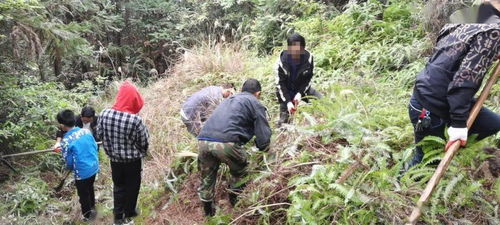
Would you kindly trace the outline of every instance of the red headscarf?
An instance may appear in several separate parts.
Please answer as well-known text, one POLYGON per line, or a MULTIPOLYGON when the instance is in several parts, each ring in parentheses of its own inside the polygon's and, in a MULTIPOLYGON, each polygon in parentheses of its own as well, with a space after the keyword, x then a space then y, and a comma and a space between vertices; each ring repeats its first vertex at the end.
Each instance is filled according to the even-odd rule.
POLYGON ((130 82, 129 81, 125 81, 120 87, 120 88, 117 95, 115 103, 112 108, 113 109, 118 111, 125 112, 133 114, 137 114, 142 108, 144 104, 144 101, 142 97, 135 86, 130 82))

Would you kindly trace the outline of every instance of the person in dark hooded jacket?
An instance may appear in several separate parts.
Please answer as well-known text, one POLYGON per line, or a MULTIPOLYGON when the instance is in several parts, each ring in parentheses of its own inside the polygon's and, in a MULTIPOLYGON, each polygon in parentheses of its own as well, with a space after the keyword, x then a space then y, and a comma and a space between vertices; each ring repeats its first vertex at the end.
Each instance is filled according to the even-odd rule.
MULTIPOLYGON (((500 56, 500 0, 491 0, 490 3, 484 3, 478 7, 480 12, 474 23, 468 24, 448 24, 442 29, 438 38, 434 52, 422 72, 418 74, 409 106, 409 117, 414 126, 415 140, 416 144, 429 135, 445 138, 444 132, 447 126, 448 141, 445 150, 455 141, 460 141, 462 146, 466 145, 467 138, 471 133, 478 134, 479 140, 497 133, 500 129, 500 115, 483 107, 479 113, 471 129, 467 128, 466 123, 471 109, 475 101, 474 96, 481 86, 484 77, 494 60, 500 56)), ((421 147, 417 145, 413 158, 407 167, 412 167, 422 161, 424 154, 421 147)))
POLYGON ((115 103, 111 109, 106 109, 101 112, 97 128, 97 136, 102 140, 104 149, 111 162, 112 179, 114 184, 113 192, 114 198, 114 207, 113 211, 115 219, 115 224, 121 224, 128 223, 134 217, 138 215, 136 207, 141 182, 142 160, 147 154, 149 143, 148 141, 149 137, 148 131, 141 117, 137 115, 144 105, 143 99, 135 86, 130 81, 125 81, 121 86, 118 92, 115 103))

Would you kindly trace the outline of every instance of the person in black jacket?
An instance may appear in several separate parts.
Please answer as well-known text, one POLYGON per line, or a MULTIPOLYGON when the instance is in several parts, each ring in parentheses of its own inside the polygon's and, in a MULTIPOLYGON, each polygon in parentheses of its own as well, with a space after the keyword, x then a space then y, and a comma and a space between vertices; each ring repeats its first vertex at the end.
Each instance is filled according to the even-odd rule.
MULTIPOLYGON (((433 54, 424 69, 417 77, 413 94, 410 100, 409 109, 410 120, 414 126, 415 142, 419 142, 425 137, 430 135, 445 138, 444 131, 447 126, 448 141, 445 150, 455 141, 460 141, 462 146, 465 146, 469 134, 473 133, 478 134, 478 140, 496 134, 500 129, 500 115, 491 111, 486 108, 482 108, 470 130, 465 126, 470 111, 475 101, 474 96, 481 86, 482 80, 495 59, 500 55, 500 5, 500 0, 492 0, 491 3, 483 3, 479 8, 481 13, 474 24, 448 24, 441 31, 433 54)), ((416 146, 413 158, 407 167, 412 167, 422 161, 424 154, 420 146, 416 146)))
MULTIPOLYGON (((96 136, 96 130, 98 118, 99 117, 95 115, 95 111, 94 107, 86 106, 81 109, 81 114, 75 118, 75 126, 81 128, 85 129, 90 130, 95 139, 97 143, 101 140, 96 136)), ((60 146, 60 143, 63 137, 66 132, 61 129, 59 129, 56 133, 56 143, 53 148, 56 149, 60 146)))
POLYGON ((247 173, 246 169, 247 165, 247 153, 242 146, 255 136, 255 141, 257 148, 262 151, 267 151, 270 144, 271 130, 268 123, 266 108, 259 101, 261 87, 260 83, 254 79, 249 79, 243 84, 242 93, 237 94, 230 97, 221 103, 212 114, 203 127, 198 137, 199 145, 198 166, 201 173, 202 184, 198 190, 200 198, 203 204, 206 217, 215 215, 214 197, 215 195, 215 184, 220 163, 224 163, 228 165, 232 178, 230 182, 230 192, 229 196, 230 202, 233 206, 236 202, 238 194, 242 191, 244 184, 241 184, 241 180, 247 173))
POLYGON ((296 32, 287 38, 288 50, 282 51, 276 65, 276 75, 277 95, 280 106, 280 118, 277 126, 289 122, 289 114, 295 112, 298 103, 303 99, 308 102, 307 96, 313 96, 317 98, 322 98, 321 94, 311 87, 311 80, 313 76, 314 63, 312 54, 305 50, 305 38, 296 32))

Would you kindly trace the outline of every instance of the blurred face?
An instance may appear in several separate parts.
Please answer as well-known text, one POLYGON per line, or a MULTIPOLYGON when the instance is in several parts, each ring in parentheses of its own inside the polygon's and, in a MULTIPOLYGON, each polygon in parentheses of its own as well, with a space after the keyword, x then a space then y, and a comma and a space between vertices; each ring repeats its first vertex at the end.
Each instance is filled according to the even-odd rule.
POLYGON ((93 117, 81 117, 82 122, 85 124, 93 122, 93 117))
POLYGON ((288 46, 288 51, 292 56, 294 58, 299 58, 301 54, 303 54, 304 49, 300 44, 300 42, 293 42, 293 44, 288 46))
POLYGON ((225 89, 223 92, 223 98, 227 98, 231 96, 232 95, 233 95, 234 90, 230 89, 225 89))

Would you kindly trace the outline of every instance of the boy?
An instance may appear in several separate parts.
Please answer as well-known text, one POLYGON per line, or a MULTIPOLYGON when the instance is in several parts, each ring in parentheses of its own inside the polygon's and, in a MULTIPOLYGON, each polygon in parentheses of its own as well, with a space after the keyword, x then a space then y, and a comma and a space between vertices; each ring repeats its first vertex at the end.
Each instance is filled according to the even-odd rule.
POLYGON ((98 152, 97 145, 93 136, 89 130, 75 127, 75 114, 70 110, 62 110, 57 116, 57 120, 60 125, 61 130, 65 132, 60 146, 58 150, 62 151, 62 155, 66 163, 66 168, 74 172, 75 179, 75 183, 81 206, 84 221, 90 221, 96 218, 95 204, 94 187, 95 176, 99 170, 98 152))
MULTIPOLYGON (((87 106, 82 108, 80 116, 76 117, 75 120, 75 124, 77 127, 86 129, 90 130, 96 141, 100 141, 98 137, 97 139, 96 133, 96 129, 98 117, 94 115, 96 114, 94 108, 87 106)), ((60 143, 65 133, 66 132, 60 129, 59 129, 56 134, 56 143, 53 148, 56 149, 60 146, 60 143)))

